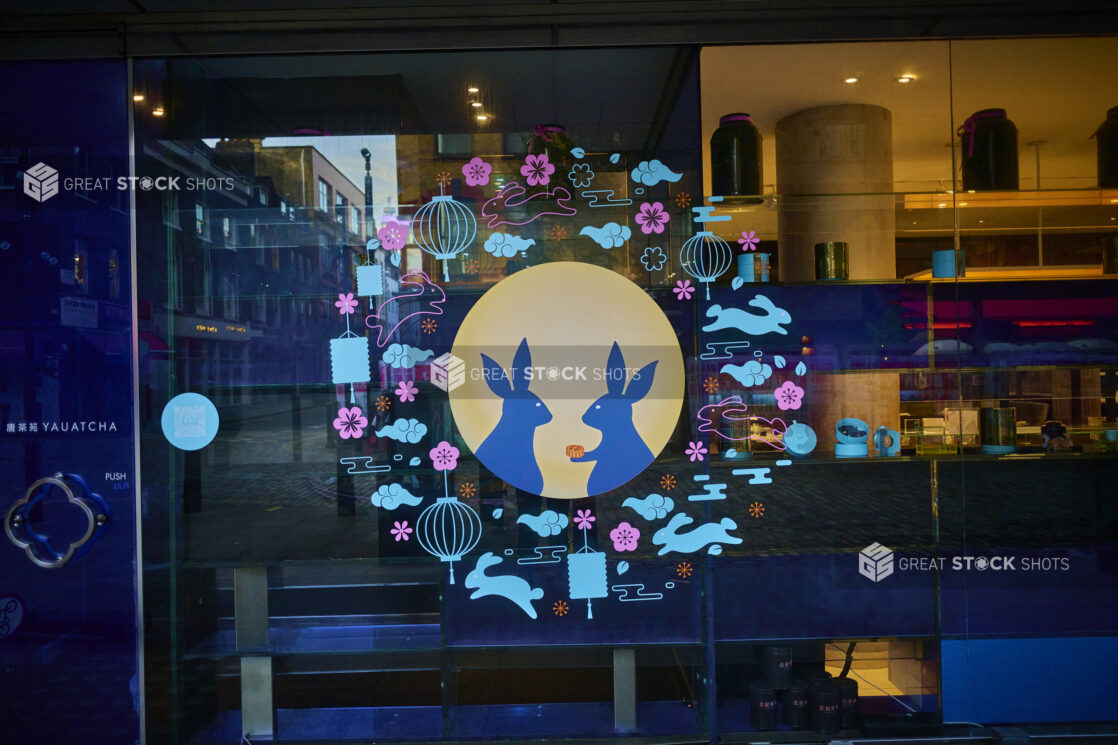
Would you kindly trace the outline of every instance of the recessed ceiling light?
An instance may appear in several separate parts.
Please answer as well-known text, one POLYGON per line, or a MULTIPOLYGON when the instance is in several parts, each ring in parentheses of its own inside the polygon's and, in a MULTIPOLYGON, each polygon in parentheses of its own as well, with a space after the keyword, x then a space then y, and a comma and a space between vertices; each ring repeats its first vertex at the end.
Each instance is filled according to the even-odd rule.
POLYGON ((858 78, 853 76, 845 78, 843 82, 846 84, 854 84, 858 82, 858 78))
POLYGON ((475 118, 477 119, 476 120, 480 122, 484 122, 489 120, 489 116, 485 114, 478 114, 475 118))
POLYGON ((475 86, 472 86, 467 88, 467 92, 471 94, 476 94, 479 92, 479 88, 475 86))
POLYGON ((961 207, 965 207, 969 203, 965 202, 960 202, 959 205, 961 207))
POLYGON ((160 117, 164 116, 164 110, 162 107, 158 107, 152 110, 152 114, 155 116, 160 117))
POLYGON ((909 74, 904 74, 895 78, 896 83, 907 84, 912 82, 916 79, 914 75, 909 74))
POLYGON ((144 94, 140 93, 135 93, 132 98, 134 102, 140 102, 144 100, 145 98, 144 94))
POLYGON ((471 107, 477 108, 481 108, 482 107, 482 103, 477 101, 474 101, 470 102, 471 107))
POLYGON ((947 205, 947 203, 940 203, 936 206, 939 208, 945 208, 947 205))

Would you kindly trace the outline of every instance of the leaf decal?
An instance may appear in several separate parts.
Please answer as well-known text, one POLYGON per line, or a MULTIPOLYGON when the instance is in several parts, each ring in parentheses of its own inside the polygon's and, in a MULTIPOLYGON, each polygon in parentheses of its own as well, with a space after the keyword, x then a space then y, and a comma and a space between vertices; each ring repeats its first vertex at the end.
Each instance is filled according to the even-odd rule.
POLYGON ((779 369, 783 369, 786 365, 786 361, 784 357, 777 354, 774 358, 774 362, 775 366, 779 369))
POLYGON ((803 361, 800 361, 796 366, 794 371, 797 376, 803 376, 807 372, 807 368, 803 361))
POLYGON ((625 574, 629 569, 629 563, 623 560, 618 563, 617 568, 617 573, 619 576, 625 574))
POLYGON ((736 290, 743 286, 744 282, 743 278, 739 276, 735 276, 731 281, 732 289, 736 290))
POLYGON ((571 149, 570 153, 577 159, 582 159, 585 155, 585 149, 578 147, 576 147, 571 149))

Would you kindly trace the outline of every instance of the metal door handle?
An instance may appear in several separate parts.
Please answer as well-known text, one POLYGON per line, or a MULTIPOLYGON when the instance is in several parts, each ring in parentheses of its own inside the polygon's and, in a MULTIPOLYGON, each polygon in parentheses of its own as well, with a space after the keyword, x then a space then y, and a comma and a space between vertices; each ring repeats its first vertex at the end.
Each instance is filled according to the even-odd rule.
POLYGON ((107 529, 111 519, 111 512, 107 503, 101 496, 93 492, 83 478, 73 474, 56 473, 52 476, 40 479, 29 486, 22 498, 12 505, 4 518, 4 531, 12 543, 23 550, 34 564, 44 568, 59 568, 86 552, 94 541, 107 529), (55 488, 65 495, 68 502, 80 508, 87 518, 87 526, 83 535, 69 545, 65 551, 59 551, 51 545, 49 536, 35 532, 30 523, 30 510, 48 496, 55 488))

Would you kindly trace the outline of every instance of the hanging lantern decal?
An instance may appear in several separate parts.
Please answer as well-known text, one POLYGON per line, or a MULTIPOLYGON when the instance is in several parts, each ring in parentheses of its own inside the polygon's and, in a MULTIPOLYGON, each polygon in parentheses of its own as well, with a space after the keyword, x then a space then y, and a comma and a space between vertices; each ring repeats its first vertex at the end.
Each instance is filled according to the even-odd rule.
POLYGON ((476 234, 476 219, 471 210, 451 196, 442 193, 443 188, 440 184, 440 195, 434 198, 419 209, 412 222, 412 231, 415 241, 424 252, 443 262, 444 281, 450 281, 447 262, 466 251, 473 244, 476 234))

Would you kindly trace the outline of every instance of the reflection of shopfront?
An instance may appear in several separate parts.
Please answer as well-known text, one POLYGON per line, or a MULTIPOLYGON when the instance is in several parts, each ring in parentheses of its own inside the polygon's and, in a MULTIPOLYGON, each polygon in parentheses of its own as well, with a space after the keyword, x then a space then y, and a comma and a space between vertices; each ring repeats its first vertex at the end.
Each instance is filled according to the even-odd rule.
MULTIPOLYGON (((134 472, 141 481, 147 741, 531 739, 814 741, 824 738, 994 737, 992 723, 1052 737, 1060 726, 1108 736, 1114 643, 1115 364, 1112 189, 1098 182, 1095 131, 1118 92, 1090 75, 1115 54, 1110 38, 618 48, 152 59, 134 62, 136 173, 226 179, 232 185, 203 193, 135 193, 136 326, 97 242, 80 242, 51 308, 71 345, 61 367, 99 365, 103 380, 80 387, 46 371, 35 394, 65 415, 105 396, 126 407, 133 391, 115 384, 135 346, 140 431, 134 472), (674 334, 685 372, 679 418, 649 467, 616 489, 572 501, 540 497, 498 474, 482 443, 506 416, 520 430, 505 442, 552 448, 556 470, 597 451, 617 423, 642 421, 631 368, 667 373, 654 343, 611 353, 610 342, 644 323, 572 287, 546 287, 465 340, 465 319, 504 279, 559 261, 602 266, 636 287, 674 334), (174 449, 159 428, 164 405, 181 392, 205 394, 222 417, 215 440, 196 452, 174 449), (1002 136, 1016 126, 1017 188, 968 188, 962 165, 974 140, 1002 136), (452 385, 434 370, 516 366, 520 339, 530 339, 536 375, 530 386, 452 385), (759 175, 752 188, 715 194, 718 178, 715 133, 753 138, 732 167, 759 175), (393 136, 396 193, 371 198, 372 168, 369 137, 393 136), (589 345, 586 388, 562 389, 562 345, 589 345), (342 372, 339 338, 368 356, 368 369, 342 372), (408 235, 399 252, 371 233, 391 221, 408 235), (590 407, 632 396, 596 429, 590 407), (626 370, 616 391, 592 375, 597 366, 626 370), (465 395, 481 402, 469 424, 455 419, 465 395), (382 281, 362 292, 358 271, 373 265, 382 281), (456 447, 455 466, 440 469, 434 452, 456 447), (618 326, 600 350, 586 338, 618 326), (531 392, 551 416, 527 410, 531 392)), ((4 360, 33 355, 8 327, 0 335, 4 360)), ((26 400, 7 386, 5 406, 26 400)), ((81 559, 96 563, 103 541, 81 559)))

